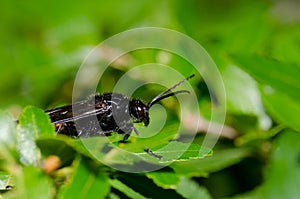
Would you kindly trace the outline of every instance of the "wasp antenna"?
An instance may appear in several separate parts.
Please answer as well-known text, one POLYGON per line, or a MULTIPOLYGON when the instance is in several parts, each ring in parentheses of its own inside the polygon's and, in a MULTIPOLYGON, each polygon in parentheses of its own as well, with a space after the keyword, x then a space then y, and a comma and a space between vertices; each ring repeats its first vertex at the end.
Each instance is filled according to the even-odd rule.
POLYGON ((149 108, 156 103, 166 98, 176 95, 180 93, 186 93, 190 94, 190 91, 186 90, 180 90, 178 91, 164 95, 158 98, 155 99, 157 100, 152 100, 151 103, 148 104, 148 106, 149 108))
POLYGON ((150 103, 148 103, 148 106, 149 108, 154 104, 161 100, 171 96, 175 95, 179 93, 190 93, 190 92, 186 90, 182 90, 167 94, 165 94, 169 92, 173 89, 180 85, 186 81, 187 81, 196 75, 194 74, 191 75, 184 79, 180 81, 171 87, 167 89, 155 97, 154 97, 150 103))

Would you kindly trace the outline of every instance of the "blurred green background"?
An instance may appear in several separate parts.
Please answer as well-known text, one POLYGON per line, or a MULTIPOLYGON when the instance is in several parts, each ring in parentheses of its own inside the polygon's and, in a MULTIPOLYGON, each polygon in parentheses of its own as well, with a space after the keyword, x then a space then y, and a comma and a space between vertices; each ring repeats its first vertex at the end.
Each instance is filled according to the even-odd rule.
MULTIPOLYGON (((225 85, 227 97, 227 113, 226 124, 236 131, 238 137, 222 140, 220 148, 225 146, 238 151, 243 146, 251 149, 251 156, 242 155, 235 157, 233 152, 224 153, 225 157, 215 152, 218 166, 206 169, 207 173, 211 174, 209 178, 197 178, 191 174, 200 185, 206 186, 213 198, 235 196, 246 193, 245 198, 297 198, 300 194, 296 186, 300 184, 300 147, 300 115, 300 83, 300 61, 299 57, 300 47, 300 3, 296 0, 255 0, 249 1, 227 0, 198 0, 182 1, 178 0, 148 1, 129 0, 125 1, 44 1, 15 1, 3 0, 1 4, 0 21, 0 108, 8 111, 16 117, 26 105, 33 105, 44 109, 71 102, 73 82, 77 71, 84 58, 91 49, 102 41, 118 33, 132 28, 152 26, 173 29, 188 35, 200 43, 207 51, 220 69, 225 85), (236 166, 229 166, 242 161, 236 166), (230 160, 226 162, 227 154, 230 160)), ((156 53, 147 53, 135 55, 141 64, 155 60, 156 53)), ((107 81, 119 74, 117 69, 108 72, 107 81)), ((206 98, 200 99, 200 107, 208 110, 206 98)), ((196 85, 200 94, 206 92, 202 82, 196 85)), ((173 169, 179 173, 185 170, 176 164, 173 169)), ((208 165, 214 165, 211 161, 208 165)))
POLYGON ((243 2, 231 0, 221 1, 190 1, 186 2, 178 1, 118 1, 106 2, 90 1, 86 2, 66 1, 25 2, 15 1, 2 1, 1 16, 1 78, 0 90, 1 96, 0 107, 9 108, 14 104, 22 106, 32 104, 44 108, 53 101, 65 98, 69 100, 70 90, 75 74, 83 59, 91 49, 102 41, 113 35, 131 28, 149 26, 165 27, 179 31, 191 37, 197 41, 208 51, 219 67, 223 68, 230 64, 226 56, 231 53, 246 54, 253 52, 274 58, 298 63, 298 38, 299 29, 296 23, 299 17, 297 12, 292 12, 295 8, 290 2, 282 1, 247 1, 243 2))

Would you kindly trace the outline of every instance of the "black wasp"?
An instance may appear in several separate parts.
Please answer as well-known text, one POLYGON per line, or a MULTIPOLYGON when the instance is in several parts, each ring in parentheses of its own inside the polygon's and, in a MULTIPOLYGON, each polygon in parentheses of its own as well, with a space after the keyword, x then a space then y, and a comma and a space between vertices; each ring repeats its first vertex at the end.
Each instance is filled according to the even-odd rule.
POLYGON ((50 117, 51 121, 55 126, 57 134, 62 134, 76 138, 79 138, 95 136, 108 136, 115 132, 119 134, 124 134, 123 142, 125 142, 129 137, 132 131, 139 135, 139 133, 132 123, 139 123, 143 122, 145 126, 149 126, 149 109, 155 104, 163 99, 173 96, 180 93, 191 93, 186 90, 182 90, 170 92, 175 88, 195 75, 193 74, 167 89, 152 99, 150 103, 145 103, 139 99, 131 99, 122 94, 116 93, 97 94, 82 101, 77 102, 72 105, 68 105, 45 111, 50 117), (73 110, 74 107, 77 111, 73 110))

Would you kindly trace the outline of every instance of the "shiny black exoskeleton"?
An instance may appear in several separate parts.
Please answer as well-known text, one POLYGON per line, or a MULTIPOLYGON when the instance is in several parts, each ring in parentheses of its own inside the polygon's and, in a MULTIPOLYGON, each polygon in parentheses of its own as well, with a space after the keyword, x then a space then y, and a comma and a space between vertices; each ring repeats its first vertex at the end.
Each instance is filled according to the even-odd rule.
POLYGON ((133 130, 137 135, 139 133, 132 123, 138 123, 143 122, 145 126, 149 126, 149 110, 151 106, 165 98, 181 93, 190 93, 186 90, 181 90, 169 93, 173 89, 194 76, 193 74, 158 95, 148 103, 145 103, 139 99, 130 99, 122 94, 116 93, 97 94, 85 100, 69 105, 45 111, 50 117, 51 121, 55 126, 57 134, 62 134, 77 138, 96 136, 109 136, 112 132, 116 132, 119 134, 125 134, 123 141, 126 141, 133 130))

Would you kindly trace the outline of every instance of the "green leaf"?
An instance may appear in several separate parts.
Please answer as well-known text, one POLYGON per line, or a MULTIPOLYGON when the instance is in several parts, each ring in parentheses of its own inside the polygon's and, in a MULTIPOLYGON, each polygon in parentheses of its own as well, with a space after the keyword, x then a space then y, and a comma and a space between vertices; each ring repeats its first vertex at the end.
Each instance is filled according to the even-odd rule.
POLYGON ((146 173, 146 176, 154 181, 154 183, 160 187, 164 188, 165 189, 175 189, 178 185, 180 183, 180 179, 176 174, 172 172, 167 172, 158 171, 154 172, 150 172, 146 173))
POLYGON ((54 128, 50 121, 48 115, 44 113, 44 111, 35 107, 27 106, 23 111, 19 118, 19 122, 17 134, 17 148, 20 154, 20 161, 25 165, 31 165, 29 164, 37 165, 38 161, 40 157, 40 153, 35 143, 36 139, 42 136, 54 136, 54 128))
POLYGON ((265 182, 259 187, 253 191, 237 197, 235 198, 262 198, 267 199, 298 198, 300 193, 299 189, 300 179, 299 161, 300 145, 300 134, 294 131, 286 130, 277 137, 273 146, 271 158, 269 163, 265 171, 265 182))
POLYGON ((234 59, 239 65, 241 67, 255 78, 261 83, 262 87, 262 92, 265 105, 267 109, 274 118, 278 121, 282 123, 299 131, 300 130, 299 119, 298 113, 300 109, 300 103, 298 102, 300 97, 300 83, 299 85, 300 68, 298 65, 270 60, 257 56, 244 56, 240 55, 238 56, 234 56, 234 59))
POLYGON ((11 148, 15 146, 16 140, 16 124, 13 120, 13 119, 8 113, 1 111, 0 112, 0 144, 3 144, 11 148))
POLYGON ((190 179, 183 176, 181 177, 180 178, 180 183, 176 189, 177 193, 181 194, 183 197, 191 199, 200 199, 198 198, 205 199, 210 199, 212 198, 209 193, 205 188, 198 185, 198 183, 197 183, 191 179, 190 179))
POLYGON ((226 92, 227 110, 229 112, 238 115, 249 115, 254 116, 258 119, 259 123, 259 127, 266 129, 270 127, 270 123, 271 122, 267 123, 269 120, 264 112, 263 108, 262 99, 261 101, 260 91, 257 84, 254 79, 242 70, 235 66, 229 64, 229 66, 222 68, 222 75, 224 82, 226 92))
POLYGON ((212 156, 201 159, 195 160, 191 160, 183 162, 175 162, 169 166, 178 174, 190 177, 191 176, 195 176, 199 177, 202 176, 206 177, 212 172, 218 171, 222 169, 237 163, 249 155, 248 151, 244 149, 226 149, 218 151, 214 151, 214 155, 212 156))
MULTIPOLYGON (((77 142, 76 146, 77 150, 90 157, 99 160, 104 163, 109 165, 118 164, 131 165, 136 162, 143 161, 156 162, 157 164, 157 160, 144 151, 146 147, 151 149, 151 150, 158 146, 164 146, 168 145, 170 139, 176 134, 176 130, 169 130, 174 128, 173 124, 165 128, 166 130, 151 137, 146 139, 144 138, 136 138, 132 135, 130 142, 125 144, 118 141, 124 138, 117 135, 112 137, 103 137, 83 139, 77 142), (118 142, 110 143, 110 140, 116 141, 118 142)), ((183 144, 177 153, 178 155, 181 151, 183 154, 184 147, 188 147, 188 144, 183 144)), ((197 149, 199 153, 199 146, 197 149)), ((197 156, 195 153, 193 156, 197 156)), ((184 160, 184 157, 180 158, 184 160)), ((202 151, 203 153, 206 151, 202 151)), ((184 154, 187 156, 188 154, 184 154)))
POLYGON ((73 140, 69 139, 64 139, 58 136, 57 137, 49 138, 39 138, 36 140, 36 144, 39 148, 43 156, 48 157, 46 156, 54 155, 59 157, 62 165, 67 165, 71 164, 74 159, 76 155, 76 152, 73 145, 71 141, 73 140))
POLYGON ((112 192, 110 192, 107 197, 107 199, 120 199, 120 197, 116 194, 112 192))
POLYGON ((76 172, 72 178, 70 184, 66 184, 60 191, 59 194, 60 198, 75 198, 73 199, 79 198, 77 199, 86 198, 105 198, 105 196, 109 193, 110 189, 108 178, 108 177, 105 173, 101 172, 95 172, 93 171, 89 168, 85 159, 80 159, 82 160, 78 160, 75 170, 76 172))
POLYGON ((151 149, 155 154, 164 157, 160 160, 152 156, 145 152, 137 154, 145 159, 153 162, 153 160, 159 161, 161 163, 171 162, 178 161, 186 161, 192 159, 201 159, 207 156, 213 155, 212 154, 212 150, 201 146, 196 144, 192 144, 174 141, 173 141, 165 145, 163 145, 158 147, 154 147, 151 149))
POLYGON ((11 169, 16 162, 16 141, 16 137, 17 132, 16 127, 16 123, 9 114, 5 113, 7 112, 0 111, 0 168, 5 169, 8 171, 11 169))
MULTIPOLYGON (((300 64, 299 55, 299 48, 298 43, 300 32, 300 26, 298 25, 295 26, 291 25, 293 26, 288 26, 283 29, 280 29, 280 31, 277 31, 277 34, 275 34, 271 44, 272 48, 269 49, 274 57, 278 58, 278 59, 287 61, 295 63, 300 64)), ((278 13, 278 17, 282 19, 286 19, 286 17, 282 17, 282 15, 278 13)))
POLYGON ((53 198, 54 193, 54 187, 50 178, 46 175, 39 169, 32 166, 28 166, 30 167, 24 167, 23 170, 23 184, 17 184, 18 189, 20 186, 24 186, 22 188, 27 197, 21 197, 24 198, 28 198, 32 199, 37 198, 41 199, 42 198, 53 198), (38 191, 35 190, 40 190, 38 191))
MULTIPOLYGON (((132 143, 126 143, 126 145, 122 145, 122 149, 133 152, 138 152, 143 151, 145 147, 147 147, 151 149, 160 145, 164 145, 169 143, 169 140, 171 140, 176 136, 178 127, 178 123, 175 122, 165 127, 158 133, 152 136, 146 138, 142 138, 138 137, 136 138, 132 137, 135 135, 132 135, 131 140, 132 138, 132 143)), ((142 135, 144 127, 141 128, 143 129, 139 129, 142 135)), ((148 125, 151 126, 151 125, 152 124, 148 125)))
POLYGON ((86 138, 78 140, 73 140, 72 143, 74 149, 80 153, 88 157, 90 157, 97 160, 101 159, 106 155, 106 151, 102 149, 107 148, 109 148, 110 144, 109 139, 108 137, 89 137, 91 138, 86 138))
POLYGON ((184 197, 187 198, 211 198, 208 192, 205 188, 200 186, 195 182, 194 181, 183 176, 178 177, 175 173, 171 172, 165 172, 158 171, 154 172, 150 172, 146 174, 147 177, 153 180, 154 183, 160 187, 164 188, 165 189, 174 189, 178 193, 184 197))
POLYGON ((273 152, 271 157, 271 161, 267 170, 266 171, 266 175, 265 177, 266 181, 263 186, 261 191, 265 199, 270 198, 274 199, 279 198, 298 198, 300 193, 299 189, 300 179, 299 161, 300 145, 300 136, 298 133, 291 131, 284 131, 278 138, 275 143, 273 147, 273 152))
POLYGON ((15 168, 14 177, 16 185, 14 190, 9 192, 4 196, 7 198, 14 198, 35 199, 50 199, 54 197, 54 195, 55 191, 54 186, 50 178, 39 169, 35 167, 31 166, 26 166, 22 168, 20 167, 15 168))
POLYGON ((299 100, 295 100, 294 98, 288 96, 284 93, 279 92, 269 87, 263 89, 263 100, 264 98, 265 105, 269 112, 277 122, 278 122, 292 128, 297 131, 300 132, 300 114, 299 116, 300 109, 300 105, 299 100))
POLYGON ((109 182, 112 187, 120 191, 124 194, 130 198, 139 199, 145 199, 147 198, 143 196, 139 193, 135 191, 120 181, 116 179, 110 179, 109 182))
POLYGON ((132 165, 136 162, 138 162, 142 161, 142 159, 134 153, 126 151, 120 148, 116 147, 115 147, 111 149, 105 154, 102 155, 104 155, 102 159, 101 157, 101 162, 102 162, 107 165, 111 165, 110 166, 117 164, 118 165, 132 165))
POLYGON ((31 134, 35 136, 35 138, 42 136, 51 136, 55 135, 54 127, 53 124, 51 124, 49 116, 42 110, 38 108, 32 106, 29 106, 25 107, 22 113, 19 118, 19 123, 21 127, 31 132, 31 134))
POLYGON ((235 139, 235 144, 239 146, 243 145, 247 143, 259 140, 266 140, 271 138, 282 131, 285 127, 283 125, 279 125, 267 131, 256 131, 250 132, 239 137, 235 139))
MULTIPOLYGON (((127 144, 116 142, 118 143, 110 143, 110 141, 111 137, 92 137, 90 138, 86 138, 78 140, 71 140, 71 142, 70 146, 72 146, 75 150, 81 154, 86 156, 92 158, 93 160, 100 161, 108 165, 115 164, 124 164, 128 165, 133 164, 133 163, 136 159, 137 156, 132 153, 126 151, 122 149, 122 146, 128 145, 127 144)), ((118 137, 120 138, 116 140, 119 140, 123 138, 118 137)), ((128 143, 129 145, 132 143, 128 143)))
POLYGON ((11 180, 11 175, 8 174, 8 173, 1 171, 0 172, 0 191, 4 191, 7 190, 7 187, 12 187, 11 180))
POLYGON ((300 86, 299 82, 300 72, 300 67, 294 64, 281 62, 273 60, 266 59, 262 57, 258 56, 250 55, 239 55, 237 56, 233 56, 234 61, 238 62, 238 66, 245 70, 247 72, 253 77, 260 83, 265 86, 271 86, 273 89, 285 94, 297 101, 300 97, 300 86))
POLYGON ((192 159, 200 159, 213 154, 211 150, 196 144, 191 144, 173 141, 166 144, 154 147, 150 149, 154 154, 158 156, 162 156, 162 158, 155 157, 152 155, 144 151, 144 149, 149 147, 140 148, 139 150, 143 152, 130 152, 123 149, 127 146, 121 147, 115 147, 108 152, 101 160, 106 164, 110 165, 117 164, 131 165, 136 162, 145 161, 149 163, 156 164, 164 164, 176 161, 186 161, 192 159))

